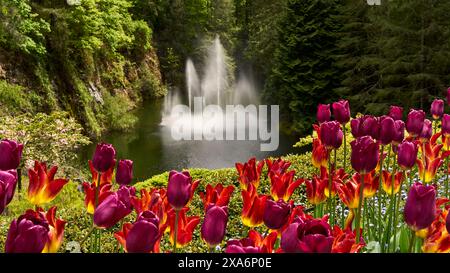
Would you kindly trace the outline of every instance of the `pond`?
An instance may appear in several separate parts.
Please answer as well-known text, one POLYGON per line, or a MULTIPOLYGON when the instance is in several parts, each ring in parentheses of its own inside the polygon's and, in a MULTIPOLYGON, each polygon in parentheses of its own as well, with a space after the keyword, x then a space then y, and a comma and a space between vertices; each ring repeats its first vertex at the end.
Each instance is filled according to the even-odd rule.
MULTIPOLYGON (((292 147, 298 140, 280 132, 280 143, 277 150, 269 152, 260 152, 260 141, 209 141, 205 140, 197 141, 176 141, 172 139, 169 128, 161 125, 163 100, 148 101, 135 112, 138 118, 136 126, 130 132, 113 132, 103 135, 102 141, 113 144, 116 149, 118 159, 130 159, 134 161, 133 169, 135 181, 142 181, 152 176, 172 169, 179 170, 187 168, 207 168, 212 169, 228 167, 233 167, 235 163, 247 161, 250 157, 255 157, 259 160, 271 156, 275 157, 292 153, 300 153, 300 149, 292 147)), ((85 162, 92 157, 96 142, 82 149, 81 159, 85 162)))

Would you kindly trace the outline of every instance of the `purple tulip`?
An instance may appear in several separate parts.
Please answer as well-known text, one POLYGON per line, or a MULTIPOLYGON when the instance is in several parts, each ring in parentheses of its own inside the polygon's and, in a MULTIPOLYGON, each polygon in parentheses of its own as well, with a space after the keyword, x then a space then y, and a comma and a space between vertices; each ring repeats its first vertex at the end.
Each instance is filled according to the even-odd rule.
POLYGON ((411 109, 408 115, 406 123, 406 129, 411 135, 415 137, 421 134, 422 133, 423 125, 425 119, 425 115, 424 111, 420 110, 411 109))
POLYGON ((215 246, 221 243, 224 237, 226 232, 226 228, 228 220, 228 208, 225 206, 220 206, 212 205, 207 209, 205 217, 201 229, 201 235, 204 241, 211 247, 215 246))
POLYGON ((450 115, 446 114, 444 114, 442 118, 442 133, 445 137, 446 136, 450 135, 450 115))
POLYGON ((387 145, 391 143, 394 139, 396 133, 395 122, 391 117, 387 116, 383 116, 381 119, 380 124, 380 135, 379 139, 380 141, 383 145, 387 145))
POLYGON ((425 142, 429 140, 431 138, 432 134, 432 123, 430 120, 426 119, 425 118, 423 125, 422 131, 419 136, 420 139, 425 142))
POLYGON ((398 106, 390 106, 390 110, 388 116, 389 116, 394 119, 394 121, 398 120, 402 120, 403 116, 403 108, 398 106))
POLYGON ((113 193, 104 199, 97 207, 94 212, 94 222, 96 226, 103 228, 109 228, 113 226, 126 216, 132 212, 132 207, 131 200, 135 193, 135 188, 133 187, 121 186, 118 191, 113 193))
POLYGON ((275 230, 280 228, 286 224, 289 219, 290 214, 292 206, 288 203, 287 203, 282 199, 280 199, 276 202, 267 198, 265 206, 263 220, 265 225, 269 228, 275 230))
POLYGON ((440 119, 442 116, 444 112, 444 101, 440 99, 436 99, 432 102, 430 112, 432 115, 433 119, 440 119))
POLYGON ((185 206, 189 202, 191 194, 191 189, 192 179, 188 171, 179 172, 175 171, 171 171, 169 174, 169 179, 167 189, 167 196, 169 204, 175 209, 179 210, 185 206))
POLYGON ((375 141, 369 136, 362 136, 351 142, 352 151, 351 154, 351 163, 353 168, 358 172, 362 174, 371 172, 377 166, 379 158, 379 144, 375 141))
POLYGON ((334 117, 340 124, 346 124, 350 119, 351 114, 350 113, 350 109, 349 104, 347 100, 341 100, 337 102, 334 102, 332 105, 334 117))
POLYGON ((412 230, 417 231, 426 228, 431 225, 434 220, 436 216, 436 191, 434 186, 427 186, 423 185, 419 182, 417 182, 411 186, 406 202, 404 209, 404 215, 405 221, 410 227, 412 230))
POLYGON ((331 253, 332 245, 334 239, 331 233, 331 229, 328 223, 322 219, 310 219, 304 220, 297 218, 293 223, 288 226, 281 236, 281 247, 285 253, 295 253, 299 252, 304 253, 331 253))
POLYGON ((227 246, 225 250, 225 253, 260 253, 261 251, 260 247, 258 247, 254 246, 254 243, 249 240, 241 239, 243 240, 238 240, 232 239, 227 242, 227 246))
POLYGON ((450 105, 450 86, 447 90, 446 96, 447 104, 448 105, 450 105))
POLYGON ((322 143, 329 149, 337 149, 341 146, 343 138, 343 133, 341 129, 341 127, 339 123, 335 121, 328 121, 330 122, 325 122, 321 124, 320 129, 320 135, 322 143))
POLYGON ((317 121, 320 123, 318 124, 329 121, 331 117, 330 106, 329 104, 319 104, 317 108, 317 121))
POLYGON ((361 127, 363 120, 363 119, 361 116, 360 118, 356 118, 352 119, 350 123, 351 127, 351 132, 353 136, 354 137, 356 138, 362 136, 362 132, 361 127))
POLYGON ((128 253, 148 253, 153 251, 155 243, 157 242, 160 237, 159 226, 159 219, 153 212, 149 211, 143 211, 139 216, 136 222, 132 226, 128 232, 126 236, 126 249, 128 253))
POLYGON ((13 220, 10 226, 5 244, 5 252, 10 253, 41 253, 49 239, 49 232, 50 230, 49 225, 43 214, 32 210, 28 210, 17 219, 13 220))
POLYGON ((402 120, 396 120, 394 123, 394 131, 393 142, 396 144, 398 144, 402 142, 404 138, 405 124, 402 120))
POLYGON ((105 172, 111 168, 115 163, 115 158, 116 152, 114 148, 111 144, 104 143, 101 143, 97 144, 96 149, 93 156, 92 162, 95 169, 99 172, 105 172))
POLYGON ((450 213, 448 213, 446 219, 446 228, 448 233, 450 233, 450 213))
POLYGON ((397 159, 398 164, 404 169, 411 169, 414 165, 416 161, 418 150, 418 148, 416 144, 412 142, 407 141, 403 141, 402 143, 398 145, 398 149, 397 154, 398 154, 397 159))
POLYGON ((13 169, 17 169, 19 166, 22 154, 23 149, 23 145, 14 141, 6 139, 0 141, 0 170, 4 170, 5 171, 13 169))
POLYGON ((362 136, 370 136, 374 139, 379 139, 380 133, 380 124, 378 118, 373 116, 367 115, 368 116, 364 116, 363 121, 360 128, 362 136))
POLYGON ((116 182, 121 185, 127 185, 131 183, 133 176, 133 170, 132 172, 133 166, 133 161, 129 160, 120 160, 117 167, 116 176, 116 182))
POLYGON ((0 171, 0 214, 4 211, 5 207, 10 203, 14 195, 15 190, 17 182, 17 174, 16 170, 10 170, 8 171, 0 171))

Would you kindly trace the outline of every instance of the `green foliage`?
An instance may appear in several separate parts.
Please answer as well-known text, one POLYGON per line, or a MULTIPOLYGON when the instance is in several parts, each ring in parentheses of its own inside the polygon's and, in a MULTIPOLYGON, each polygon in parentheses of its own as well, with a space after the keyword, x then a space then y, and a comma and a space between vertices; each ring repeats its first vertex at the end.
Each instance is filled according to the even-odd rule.
POLYGON ((104 104, 102 110, 103 118, 107 124, 108 128, 112 130, 120 130, 125 131, 133 127, 137 120, 137 118, 129 111, 132 106, 131 102, 124 95, 120 95, 112 96, 109 95, 104 98, 104 104))
POLYGON ((0 80, 0 107, 4 111, 2 111, 1 115, 5 115, 7 113, 14 114, 19 113, 23 111, 33 111, 33 106, 32 102, 33 98, 33 94, 27 94, 22 86, 14 84, 10 84, 4 80, 0 80))

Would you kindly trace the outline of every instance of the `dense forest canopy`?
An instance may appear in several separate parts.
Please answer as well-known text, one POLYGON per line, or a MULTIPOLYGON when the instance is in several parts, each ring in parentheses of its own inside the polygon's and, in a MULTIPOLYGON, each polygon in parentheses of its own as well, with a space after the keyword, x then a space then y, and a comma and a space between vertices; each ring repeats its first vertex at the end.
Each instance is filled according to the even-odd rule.
POLYGON ((347 98, 356 111, 376 114, 385 113, 389 104, 399 104, 405 107, 422 107, 426 109, 434 98, 441 95, 450 83, 450 2, 435 0, 382 0, 380 5, 368 5, 366 0, 92 0, 2 0, 0 4, 0 106, 3 114, 25 112, 48 112, 60 109, 67 111, 81 122, 89 134, 96 135, 107 129, 124 130, 133 125, 134 117, 128 112, 143 100, 163 97, 168 86, 184 86, 184 63, 188 56, 201 63, 205 42, 219 35, 227 51, 237 66, 252 70, 260 84, 263 97, 267 103, 281 105, 283 128, 295 134, 305 134, 311 131, 310 124, 314 117, 317 103, 331 102, 339 97, 347 98))

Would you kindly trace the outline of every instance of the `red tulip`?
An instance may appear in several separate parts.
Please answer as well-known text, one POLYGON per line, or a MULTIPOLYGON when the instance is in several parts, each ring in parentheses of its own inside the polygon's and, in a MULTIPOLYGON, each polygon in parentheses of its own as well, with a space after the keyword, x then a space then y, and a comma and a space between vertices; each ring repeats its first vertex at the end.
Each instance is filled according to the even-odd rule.
POLYGON ((324 202, 326 199, 325 192, 324 192, 328 185, 328 180, 325 180, 320 178, 316 176, 314 176, 312 180, 305 180, 306 188, 306 195, 309 202, 314 205, 317 205, 324 202))
POLYGON ((440 155, 440 152, 443 146, 442 144, 437 144, 436 141, 439 135, 437 134, 430 139, 430 141, 422 145, 419 145, 419 149, 421 153, 425 155, 425 161, 418 159, 415 160, 418 166, 419 175, 419 179, 420 178, 425 180, 421 182, 427 183, 431 182, 434 178, 439 168, 443 163, 443 161, 440 155), (425 151, 423 151, 423 146, 425 146, 425 151))
MULTIPOLYGON (((437 198, 436 203, 437 216, 433 222, 425 231, 424 241, 422 247, 422 251, 425 253, 450 253, 450 236, 447 228, 449 216, 448 209, 440 209, 441 203, 447 203, 449 199, 441 198, 437 198)), ((423 234, 422 230, 417 233, 423 234)))
POLYGON ((19 167, 23 149, 23 145, 14 141, 6 139, 4 139, 0 141, 0 170, 7 171, 7 170, 16 169, 19 167))
POLYGON ((108 171, 111 167, 115 165, 115 158, 116 152, 114 148, 111 144, 104 143, 101 143, 97 144, 96 149, 93 155, 92 162, 95 169, 99 172, 104 172, 108 171))
POLYGON ((166 191, 164 188, 158 189, 154 188, 150 192, 145 189, 141 189, 140 194, 140 198, 136 197, 137 196, 132 196, 131 202, 133 207, 138 215, 146 211, 151 211, 157 216, 159 220, 159 224, 160 228, 165 225, 168 217, 168 211, 170 210, 170 206, 167 200, 166 195, 166 191))
POLYGON ((390 106, 390 110, 388 115, 396 121, 398 120, 402 120, 403 114, 403 108, 398 106, 390 106))
POLYGON ((4 211, 5 207, 10 203, 14 195, 15 190, 17 182, 17 174, 16 170, 10 170, 8 171, 0 171, 0 214, 4 211))
POLYGON ((228 219, 228 207, 224 206, 211 205, 207 210, 201 229, 201 235, 203 240, 211 247, 213 247, 220 244, 225 236, 228 219))
POLYGON ((446 96, 447 104, 450 105, 450 86, 447 90, 446 96))
POLYGON ((326 147, 322 144, 320 140, 316 138, 313 141, 312 161, 313 165, 317 168, 326 167, 327 165, 329 152, 326 147))
POLYGON ((435 205, 436 199, 436 191, 434 186, 425 186, 418 182, 417 182, 411 186, 406 202, 405 206, 404 211, 405 222, 415 231, 423 229, 431 225, 436 216, 436 209, 435 205))
POLYGON ((334 239, 331 253, 358 253, 365 245, 363 238, 361 236, 360 243, 356 245, 356 234, 352 231, 349 229, 344 230, 346 231, 342 231, 338 226, 334 226, 333 231, 333 235, 334 239))
MULTIPOLYGON (((95 183, 90 184, 86 182, 83 182, 82 186, 85 194, 85 198, 84 203, 88 213, 90 214, 94 214, 95 208, 95 183)), ((113 186, 110 184, 104 184, 100 186, 98 201, 98 204, 101 204, 108 196, 112 194, 111 187, 113 186)))
POLYGON ((28 193, 27 197, 30 202, 35 205, 39 205, 47 203, 52 201, 62 189, 64 185, 70 182, 66 179, 53 179, 57 171, 58 167, 54 166, 47 170, 46 164, 35 161, 34 169, 28 169, 29 182, 28 193))
POLYGON ((132 182, 133 174, 133 170, 132 172, 133 166, 133 161, 129 160, 119 160, 118 166, 117 167, 116 178, 116 182, 121 185, 127 185, 131 183, 132 182))
POLYGON ((425 119, 425 115, 424 111, 420 110, 411 109, 408 115, 406 123, 406 128, 410 135, 414 137, 415 137, 421 134, 423 129, 423 124, 425 119))
POLYGON ((126 216, 132 212, 132 208, 131 199, 134 194, 135 196, 135 191, 134 187, 121 186, 117 192, 114 192, 107 197, 98 206, 95 210, 93 215, 94 223, 97 227, 104 228, 109 228, 113 226, 121 220, 126 216))
POLYGON ((230 185, 224 188, 222 184, 220 183, 214 187, 209 184, 206 187, 206 194, 202 192, 199 193, 203 203, 205 212, 210 205, 214 205, 222 207, 223 206, 228 206, 231 196, 234 190, 234 186, 230 185))
POLYGON ((280 159, 282 158, 277 158, 279 159, 273 161, 270 159, 266 159, 265 162, 268 168, 268 173, 274 173, 281 174, 285 173, 290 166, 291 164, 291 162, 280 159))
POLYGON ((278 200, 282 199, 287 202, 293 193, 304 181, 303 179, 298 179, 294 181, 295 170, 283 174, 279 174, 272 172, 269 174, 271 186, 271 194, 274 200, 278 200))
POLYGON ((337 149, 341 146, 343 138, 343 133, 341 129, 341 127, 339 123, 335 121, 331 121, 329 122, 325 122, 321 124, 320 129, 321 134, 320 135, 321 139, 320 139, 323 144, 324 145, 329 149, 337 149))
MULTIPOLYGON (((193 232, 200 221, 200 216, 193 216, 187 217, 185 213, 189 211, 189 208, 183 207, 179 212, 177 238, 177 247, 182 247, 188 244, 192 239, 193 232)), ((169 212, 168 222, 170 231, 170 235, 169 238, 171 243, 174 244, 175 219, 175 212, 172 208, 169 212)))
MULTIPOLYGON (((107 171, 103 172, 101 172, 100 183, 100 185, 109 184, 111 184, 115 166, 115 160, 114 163, 107 171)), ((92 177, 92 182, 95 186, 98 182, 98 176, 99 172, 95 169, 93 165, 92 160, 89 160, 88 162, 90 170, 92 177)))
POLYGON ((249 184, 248 190, 242 190, 243 207, 241 215, 241 219, 244 225, 250 227, 255 227, 263 224, 263 219, 265 204, 267 197, 266 195, 258 195, 256 188, 253 184, 249 184))
POLYGON ((292 207, 292 203, 287 203, 281 199, 276 202, 267 198, 265 206, 263 220, 265 225, 270 229, 276 230, 279 229, 285 225, 289 219, 290 214, 292 207))
POLYGON ((366 173, 370 172, 375 169, 378 163, 379 159, 379 144, 374 141, 370 136, 362 136, 351 142, 352 149, 351 158, 351 162, 352 166, 357 172, 362 173, 366 173))
POLYGON ((317 108, 317 120, 319 123, 319 124, 330 120, 331 116, 330 105, 328 104, 319 104, 317 108))
POLYGON ((403 141, 402 143, 398 145, 397 155, 397 161, 400 167, 406 170, 411 169, 414 165, 416 161, 417 157, 418 148, 416 144, 412 142, 407 141, 403 141))
POLYGON ((249 232, 248 238, 244 238, 240 240, 233 239, 228 241, 225 253, 272 253, 274 248, 275 243, 277 238, 277 232, 271 232, 268 236, 264 237, 256 231, 252 229, 249 232))
POLYGON ((260 181, 261 172, 264 165, 264 161, 263 160, 256 164, 256 158, 251 158, 249 161, 243 164, 241 163, 236 163, 235 166, 238 173, 239 177, 240 184, 242 189, 247 189, 247 188, 249 184, 253 184, 256 188, 258 188, 260 181))
MULTIPOLYGON (((42 252, 45 253, 56 253, 62 245, 64 234, 64 230, 66 221, 60 219, 56 219, 56 211, 57 207, 51 207, 45 215, 46 220, 48 221, 49 227, 49 231, 48 236, 49 238, 42 252)), ((42 208, 38 211, 43 214, 42 208)))
POLYGON ((380 123, 380 137, 379 137, 381 144, 386 145, 390 144, 394 139, 394 138, 396 131, 395 124, 394 120, 390 117, 382 117, 380 123))
POLYGON ((337 190, 339 196, 342 202, 350 209, 354 209, 358 208, 359 201, 361 198, 360 193, 360 189, 361 183, 360 174, 355 173, 352 178, 353 179, 348 180, 346 183, 338 185, 337 190))
POLYGON ((394 176, 394 178, 392 178, 392 173, 385 170, 383 170, 382 177, 382 187, 384 191, 387 195, 393 195, 397 194, 400 190, 402 181, 404 180, 403 172, 396 172, 394 176))
POLYGON ((344 124, 350 121, 351 114, 350 113, 350 109, 348 101, 344 100, 339 100, 341 101, 335 102, 332 104, 333 112, 334 117, 339 123, 344 124))
POLYGON ((167 188, 167 195, 168 201, 171 206, 177 210, 179 210, 185 206, 191 199, 195 190, 199 184, 199 180, 192 183, 192 178, 188 171, 179 172, 175 171, 171 171, 169 174, 169 180, 167 188))
POLYGON ((436 120, 441 118, 444 112, 444 101, 440 99, 436 99, 432 102, 430 112, 433 118, 434 119, 436 120))
POLYGON ((114 234, 115 237, 123 247, 126 252, 131 253, 144 253, 157 252, 156 247, 161 236, 159 229, 159 219, 153 212, 149 211, 145 211, 138 216, 137 220, 133 224, 129 223, 124 224, 122 230, 114 234))

